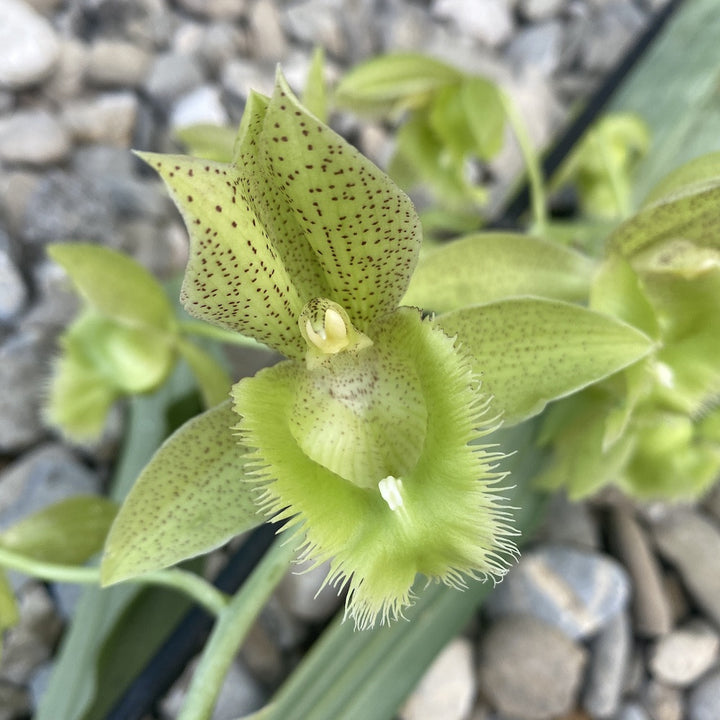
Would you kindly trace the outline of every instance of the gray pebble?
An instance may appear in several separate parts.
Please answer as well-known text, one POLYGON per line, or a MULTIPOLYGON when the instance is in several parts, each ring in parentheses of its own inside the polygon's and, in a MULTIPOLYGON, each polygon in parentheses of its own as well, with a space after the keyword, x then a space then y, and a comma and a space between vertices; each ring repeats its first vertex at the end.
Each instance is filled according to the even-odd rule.
POLYGON ((654 680, 650 680, 644 689, 642 701, 652 720, 685 720, 683 696, 680 690, 661 683, 654 680))
POLYGON ((535 536, 540 542, 567 545, 588 550, 598 550, 600 543, 600 533, 597 520, 586 503, 570 501, 564 493, 558 492, 552 495, 548 502, 545 515, 540 528, 536 531, 535 536))
POLYGON ((575 703, 586 659, 586 651, 569 639, 556 628, 528 615, 512 615, 500 619, 492 624, 481 640, 478 662, 478 678, 480 691, 501 714, 526 720, 547 720, 568 713, 575 703))
POLYGON ((106 206, 104 197, 92 183, 85 181, 73 174, 57 171, 46 174, 38 183, 26 201, 23 221, 22 236, 30 242, 44 243, 67 240, 101 241, 110 239, 113 234, 114 209, 106 206))
POLYGON ((83 91, 88 61, 88 47, 85 43, 74 38, 63 37, 61 41, 59 58, 55 69, 52 75, 46 82, 43 88, 44 94, 59 105, 79 95, 83 91))
POLYGON ((716 483, 708 492, 703 499, 703 508, 720 524, 720 483, 716 483))
POLYGON ((10 163, 37 165, 44 165, 62 161, 69 155, 71 148, 70 136, 60 121, 46 110, 27 110, 15 112, 11 115, 0 118, 0 159, 10 163))
POLYGON ((563 28, 560 22, 550 21, 523 29, 512 38, 507 49, 507 57, 515 67, 522 69, 530 68, 544 77, 550 77, 560 66, 563 28))
POLYGON ((509 40, 513 32, 514 26, 512 14, 512 4, 507 0, 485 0, 481 3, 469 3, 464 0, 435 0, 432 7, 432 12, 436 17, 450 21, 462 32, 471 36, 490 47, 497 47, 509 40))
POLYGON ((694 621, 676 629, 657 640, 649 655, 649 667, 653 675, 660 681, 676 687, 688 687, 698 680, 713 664, 717 660, 720 641, 716 632, 706 623, 694 621))
POLYGON ((141 84, 145 78, 152 59, 150 54, 141 48, 129 42, 114 40, 99 40, 90 47, 87 69, 88 80, 95 85, 115 87, 135 87, 141 84))
POLYGON ((653 536, 662 556, 676 568, 684 582, 685 586, 696 602, 716 624, 720 626, 720 532, 717 525, 699 513, 689 509, 679 509, 653 525, 653 536))
POLYGON ((338 14, 342 11, 342 4, 336 0, 309 0, 305 2, 288 4, 283 10, 282 21, 288 36, 304 43, 315 43, 324 47, 329 54, 338 57, 346 57, 348 53, 348 41, 338 14))
POLYGON ((241 18, 246 12, 246 0, 178 0, 178 5, 183 9, 193 14, 208 18, 227 20, 231 20, 241 18))
POLYGON ((627 605, 630 588, 628 578, 618 563, 605 555, 557 545, 548 545, 524 554, 519 563, 493 592, 485 606, 494 617, 515 613, 527 613, 559 628, 571 638, 588 638, 627 605))
POLYGON ((281 23, 280 17, 276 3, 271 0, 256 0, 249 15, 250 47, 252 56, 258 60, 276 62, 280 61, 285 55, 287 51, 287 45, 281 23))
POLYGON ((629 508, 613 507, 610 512, 609 523, 610 542, 612 549, 626 568, 633 582, 633 594, 631 602, 635 631, 642 636, 653 637, 667 633, 671 629, 673 617, 670 601, 666 593, 660 566, 647 537, 629 508))
POLYGON ((646 711, 641 704, 635 701, 631 701, 623 704, 614 717, 613 720, 651 720, 646 711))
POLYGON ((280 649, 266 629, 261 619, 258 619, 251 628, 240 650, 240 657, 255 678, 268 687, 276 687, 283 678, 284 668, 283 658, 280 649))
POLYGON ((9 322, 16 319, 26 304, 28 292, 24 279, 17 264, 15 254, 9 237, 2 227, 0 227, 0 323, 9 322))
POLYGON ((226 125, 230 120, 222 102, 219 89, 213 85, 202 85, 179 98, 173 106, 170 118, 170 125, 173 129, 177 129, 200 123, 207 123, 219 125, 226 125))
POLYGON ((63 107, 63 119, 76 141, 84 143, 97 143, 125 147, 129 147, 132 143, 133 130, 138 110, 138 99, 134 92, 126 91, 114 91, 77 99, 69 102, 63 107))
POLYGON ((59 44, 57 36, 49 22, 24 2, 20 0, 2 0, 2 20, 0 27, 0 86, 15 89, 35 84, 43 80, 50 74, 58 60, 59 52, 59 44))
POLYGON ((224 90, 233 95, 246 99, 252 90, 268 95, 272 93, 274 81, 274 75, 271 70, 248 60, 240 59, 234 59, 224 66, 221 77, 221 84, 224 90))
POLYGON ((717 720, 720 706, 720 670, 716 670, 698 683, 691 691, 688 697, 688 716, 687 720, 717 720))
POLYGON ((545 20, 558 14, 562 9, 565 4, 565 0, 519 0, 518 4, 518 8, 523 17, 530 21, 535 22, 545 20))
POLYGON ((20 718, 30 717, 32 709, 30 694, 26 688, 21 685, 13 683, 0 678, 0 720, 16 720, 20 718))
POLYGON ((310 563, 303 565, 294 565, 281 582, 277 590, 277 595, 284 607, 295 617, 304 621, 317 622, 326 620, 337 610, 341 603, 337 588, 326 586, 321 590, 321 586, 327 575, 329 567, 327 563, 310 570, 310 563))
POLYGON ((182 95, 192 90, 204 82, 204 74, 200 64, 193 56, 171 52, 156 56, 145 80, 144 89, 152 99, 162 105, 168 105, 182 95))
POLYGON ((3 653, 0 673, 4 679, 17 683, 27 683, 34 669, 49 659, 62 628, 62 623, 56 612, 48 592, 41 583, 32 581, 25 584, 18 593, 20 617, 19 623, 7 631, 3 645, 3 653))
POLYGON ((40 332, 29 330, 24 330, 10 337, 0 347, 0 452, 11 453, 20 451, 41 440, 45 433, 42 421, 41 410, 49 370, 47 358, 50 350, 45 336, 40 332))
POLYGON ((476 682, 472 648, 470 642, 463 638, 455 638, 441 651, 427 670, 399 712, 399 720, 465 720, 471 712, 476 689, 476 682))
MULTIPOLYGON (((266 694, 240 661, 235 660, 230 666, 222 684, 214 709, 211 716, 211 720, 234 720, 239 717, 250 714, 259 709, 267 700, 266 694)), ((161 703, 160 707, 164 717, 175 718, 180 714, 191 678, 196 666, 196 661, 192 661, 181 677, 177 680, 161 703)))
POLYGON ((26 454, 14 463, 5 468, 0 475, 0 528, 5 528, 46 506, 79 494, 97 494, 100 489, 100 481, 97 475, 81 464, 66 447, 58 443, 47 443, 26 454))
POLYGON ((626 612, 620 612, 606 624, 591 642, 590 649, 591 653, 586 674, 582 705, 591 717, 600 719, 612 717, 619 708, 624 682, 628 668, 631 648, 631 626, 626 612))
POLYGON ((585 67, 594 71, 606 71, 612 67, 620 56, 634 40, 645 25, 645 17, 633 4, 612 2, 607 4, 585 27, 582 58, 585 67))

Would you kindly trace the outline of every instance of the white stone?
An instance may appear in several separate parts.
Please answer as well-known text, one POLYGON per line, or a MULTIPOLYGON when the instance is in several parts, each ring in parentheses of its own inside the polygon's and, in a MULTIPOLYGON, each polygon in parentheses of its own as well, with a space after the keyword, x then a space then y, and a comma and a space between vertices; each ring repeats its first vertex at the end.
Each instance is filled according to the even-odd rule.
POLYGON ((44 87, 44 93, 55 102, 60 103, 80 95, 83 89, 87 70, 88 56, 88 46, 84 43, 72 38, 64 38, 61 44, 59 59, 53 74, 48 80, 44 87))
POLYGON ((717 634, 709 626, 699 623, 694 623, 676 629, 658 640, 651 652, 649 663, 650 670, 659 681, 678 687, 688 687, 701 677, 713 664, 717 658, 720 641, 717 634))
POLYGON ((565 0, 520 0, 518 6, 523 16, 529 20, 534 21, 538 21, 547 19, 559 13, 565 4, 565 0))
POLYGON ((471 35, 487 45, 497 47, 505 43, 511 37, 514 25, 510 3, 506 0, 485 0, 473 2, 466 0, 435 0, 432 9, 433 14, 437 17, 451 21, 464 33, 471 35))
POLYGON ((174 129, 185 127, 195 124, 202 123, 225 125, 229 123, 229 117, 222 103, 219 89, 211 85, 203 85, 180 98, 171 111, 170 126, 174 129))
POLYGON ((45 110, 29 110, 17 112, 12 115, 0 118, 0 159, 13 163, 40 165, 52 163, 62 160, 69 154, 71 147, 70 137, 59 120, 45 110))
POLYGON ((277 62, 283 58, 287 49, 284 33, 282 29, 276 3, 269 0, 258 0, 250 13, 250 29, 252 40, 252 53, 255 58, 277 62))
POLYGON ((48 76, 57 62, 59 54, 59 44, 55 31, 46 20, 22 0, 2 0, 0 28, 0 86, 11 88, 20 88, 40 82, 48 76))
POLYGON ((93 44, 90 49, 88 61, 88 79, 95 84, 105 86, 136 86, 142 83, 146 76, 151 62, 151 56, 144 50, 128 42, 109 40, 102 40, 93 44))
POLYGON ((223 20, 237 19, 243 16, 246 11, 246 4, 245 0, 178 0, 178 4, 185 10, 189 12, 200 16, 223 20))
POLYGON ((63 119, 77 141, 127 147, 131 144, 132 135, 138 111, 138 99, 134 93, 119 91, 100 94, 91 98, 79 99, 68 103, 63 110, 63 119))
POLYGON ((476 685, 473 654, 470 642, 463 638, 456 638, 445 647, 430 666, 415 689, 399 712, 400 720, 463 720, 468 717, 472 708, 476 685))

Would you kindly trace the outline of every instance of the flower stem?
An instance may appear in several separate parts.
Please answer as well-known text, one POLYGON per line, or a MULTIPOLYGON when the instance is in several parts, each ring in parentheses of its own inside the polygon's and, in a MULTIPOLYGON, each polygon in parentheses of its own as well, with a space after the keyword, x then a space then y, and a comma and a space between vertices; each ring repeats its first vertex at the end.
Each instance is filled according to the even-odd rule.
POLYGON ((296 552, 296 543, 290 538, 285 537, 276 541, 246 582, 219 616, 193 676, 184 705, 177 720, 205 720, 210 717, 219 692, 229 667, 248 631, 265 603, 285 573, 296 552))
POLYGON ((244 335, 217 327, 206 323, 191 321, 180 321, 179 326, 181 331, 189 334, 209 338, 224 343, 247 347, 262 349, 267 349, 267 347, 253 339, 244 335))
MULTIPOLYGON (((167 569, 149 573, 126 581, 127 582, 158 585, 170 587, 183 592, 205 608, 213 615, 220 616, 228 604, 227 596, 201 577, 193 573, 178 569, 167 569)), ((100 585, 100 568, 56 564, 37 560, 13 551, 0 547, 0 566, 21 572, 45 581, 66 583, 100 585)))
POLYGON ((533 230, 542 236, 547 226, 547 201, 541 167, 537 153, 527 130, 527 126, 513 102, 504 92, 500 92, 501 101, 508 121, 516 137, 525 163, 530 189, 533 223, 533 230))

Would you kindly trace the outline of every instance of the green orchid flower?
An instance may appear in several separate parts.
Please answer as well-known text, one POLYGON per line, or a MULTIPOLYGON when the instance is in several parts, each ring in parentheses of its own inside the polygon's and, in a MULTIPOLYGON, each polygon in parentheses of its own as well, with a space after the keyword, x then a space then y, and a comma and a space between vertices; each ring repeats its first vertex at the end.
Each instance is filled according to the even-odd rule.
MULTIPOLYGON (((182 214, 190 235, 190 256, 182 290, 183 304, 193 316, 257 339, 286 356, 285 360, 235 384, 229 401, 193 420, 165 443, 137 481, 110 533, 102 568, 104 583, 113 583, 212 549, 265 517, 299 531, 299 556, 315 565, 329 560, 328 585, 347 586, 347 613, 361 629, 403 615, 417 574, 459 588, 472 578, 501 577, 516 554, 511 516, 498 489, 504 476, 488 436, 500 422, 513 423, 540 411, 548 400, 571 392, 638 360, 649 348, 649 340, 636 329, 564 301, 519 297, 505 303, 486 303, 428 318, 418 307, 401 306, 417 262, 421 240, 418 218, 408 197, 360 153, 302 106, 279 74, 273 96, 250 95, 230 164, 177 155, 139 154, 161 175, 182 214)), ((432 309, 432 288, 421 280, 413 291, 417 303, 432 309)), ((588 267, 560 250, 561 267, 571 271, 588 267)), ((578 282, 558 283, 572 293, 578 282)), ((543 245, 543 263, 554 254, 543 245)))
POLYGON ((134 260, 115 250, 87 243, 67 243, 48 246, 48 255, 63 268, 82 299, 82 310, 59 339, 60 353, 56 359, 45 412, 48 423, 58 428, 70 439, 81 442, 97 439, 104 428, 108 412, 115 401, 124 396, 148 392, 158 387, 167 377, 180 357, 184 358, 194 373, 206 405, 211 406, 225 398, 230 382, 226 373, 216 360, 186 337, 163 289, 154 277, 134 260))

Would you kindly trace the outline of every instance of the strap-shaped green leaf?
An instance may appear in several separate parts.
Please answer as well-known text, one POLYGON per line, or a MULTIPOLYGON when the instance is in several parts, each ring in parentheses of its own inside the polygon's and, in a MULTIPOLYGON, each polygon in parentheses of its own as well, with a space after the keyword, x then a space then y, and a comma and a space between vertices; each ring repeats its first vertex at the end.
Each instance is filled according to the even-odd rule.
POLYGON ((161 286, 149 272, 127 255, 105 247, 86 243, 66 243, 48 246, 48 255, 64 268, 85 300, 101 314, 127 324, 152 327, 163 330, 170 330, 174 324, 174 316, 171 305, 161 286))
POLYGON ((384 112, 398 109, 398 106, 415 106, 426 100, 429 93, 436 89, 461 80, 462 74, 458 70, 444 63, 419 53, 398 53, 375 58, 358 66, 345 75, 336 89, 336 102, 360 112, 384 112))
POLYGON ((343 306, 357 328, 364 332, 371 320, 395 308, 404 294, 417 260, 421 238, 419 220, 410 199, 381 171, 352 146, 305 110, 293 95, 282 75, 278 74, 275 90, 265 115, 262 146, 267 175, 274 179, 276 191, 294 213, 321 269, 330 292, 327 297, 343 306))
POLYGON ((102 583, 107 585, 169 566, 219 547, 235 535, 262 523, 248 485, 241 482, 244 471, 243 449, 230 429, 237 421, 228 401, 192 419, 165 441, 142 472, 123 505, 109 535, 101 567, 102 583))
POLYGON ((515 298, 451 312, 437 318, 438 324, 451 336, 457 334, 458 341, 473 358, 475 371, 481 373, 485 391, 494 396, 494 406, 506 425, 511 425, 539 413, 549 401, 568 395, 605 377, 640 359, 650 351, 652 343, 644 334, 625 323, 569 303, 533 298, 515 298))
POLYGON ((548 241, 519 234, 499 233, 483 233, 470 235, 423 255, 413 276, 403 303, 439 312, 445 312, 469 305, 486 303, 513 296, 529 295, 569 301, 583 301, 587 298, 594 262, 582 254, 548 241))
POLYGON ((72 497, 46 507, 0 532, 0 546, 41 561, 71 565, 84 563, 102 549, 107 534, 118 508, 117 504, 103 497, 90 495, 72 497))

